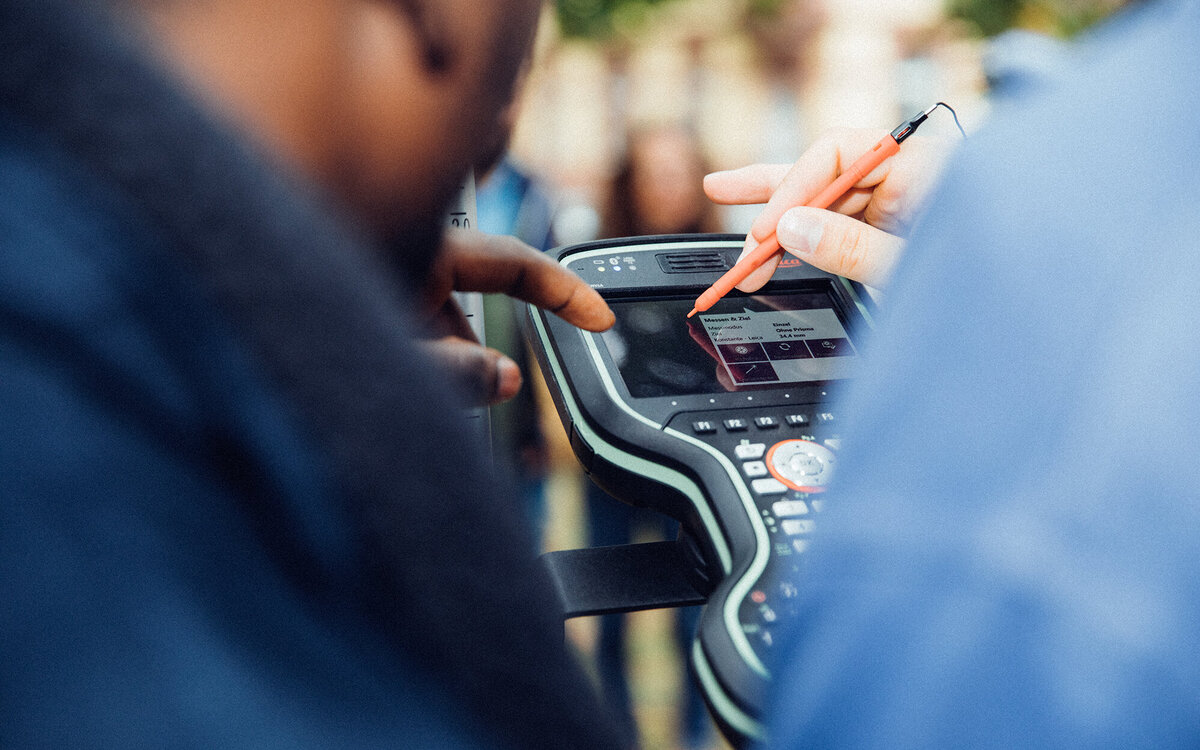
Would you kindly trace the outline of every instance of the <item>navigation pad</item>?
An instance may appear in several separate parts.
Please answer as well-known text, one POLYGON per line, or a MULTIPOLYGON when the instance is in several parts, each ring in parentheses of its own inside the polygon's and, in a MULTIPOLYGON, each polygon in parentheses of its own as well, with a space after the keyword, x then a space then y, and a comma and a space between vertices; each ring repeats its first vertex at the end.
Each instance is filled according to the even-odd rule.
POLYGON ((770 472, 785 485, 795 490, 812 493, 822 492, 832 479, 834 464, 836 459, 832 450, 825 446, 803 440, 787 440, 772 447, 768 455, 767 466, 770 472))

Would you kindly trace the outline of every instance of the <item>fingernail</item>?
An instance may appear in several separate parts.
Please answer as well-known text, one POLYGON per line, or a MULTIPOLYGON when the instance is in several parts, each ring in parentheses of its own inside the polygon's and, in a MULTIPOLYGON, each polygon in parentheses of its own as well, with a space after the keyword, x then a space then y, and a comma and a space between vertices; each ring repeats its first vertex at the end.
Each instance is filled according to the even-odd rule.
POLYGON ((497 363, 496 396, 503 401, 516 395, 522 383, 522 377, 520 369, 516 363, 507 357, 501 357, 497 363))
POLYGON ((743 248, 737 260, 740 261, 750 253, 760 244, 760 240, 755 237, 753 231, 747 233, 746 239, 744 243, 743 248))
POLYGON ((823 232, 823 224, 818 220, 814 220, 805 212, 793 209, 785 213, 781 218, 777 226, 777 238, 782 246, 795 254, 807 256, 813 254, 819 245, 823 232))

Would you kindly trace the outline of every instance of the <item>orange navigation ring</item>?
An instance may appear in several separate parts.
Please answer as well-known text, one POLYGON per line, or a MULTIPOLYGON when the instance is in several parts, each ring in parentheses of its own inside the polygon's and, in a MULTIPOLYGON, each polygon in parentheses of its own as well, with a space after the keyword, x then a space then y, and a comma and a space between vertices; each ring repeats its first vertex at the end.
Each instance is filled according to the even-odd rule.
POLYGON ((836 456, 829 448, 810 441, 794 439, 778 442, 769 449, 766 456, 766 465, 770 474, 790 489, 811 494, 824 492, 833 477, 836 456))

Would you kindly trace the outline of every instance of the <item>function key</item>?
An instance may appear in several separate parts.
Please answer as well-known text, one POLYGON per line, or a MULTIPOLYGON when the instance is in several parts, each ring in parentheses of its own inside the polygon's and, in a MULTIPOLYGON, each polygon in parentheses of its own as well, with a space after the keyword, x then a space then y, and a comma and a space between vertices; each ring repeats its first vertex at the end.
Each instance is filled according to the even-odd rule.
POLYGON ((790 536, 812 533, 815 525, 813 521, 805 519, 801 520, 792 519, 790 520, 784 520, 781 525, 784 533, 790 536))
POLYGON ((752 488, 755 493, 762 495, 766 495, 783 494, 787 492, 787 487, 781 482, 773 478, 757 479, 752 481, 752 488))
POLYGON ((708 421, 698 421, 692 423, 692 428, 694 433, 699 435, 714 434, 717 430, 715 423, 708 421))
POLYGON ((775 502, 772 506, 772 511, 776 517, 783 518, 806 515, 810 512, 804 500, 785 500, 775 502))
POLYGON ((835 417, 833 413, 827 412, 817 414, 818 421, 822 424, 831 424, 835 422, 835 417))
POLYGON ((809 416, 802 414, 794 414, 785 416, 785 420, 789 427, 797 427, 808 426, 810 423, 809 416))
POLYGON ((731 432, 736 432, 745 431, 749 428, 746 419, 736 418, 724 420, 725 429, 731 432))
POLYGON ((765 455, 766 447, 765 443, 751 443, 747 440, 743 440, 739 445, 735 446, 734 453, 736 458, 743 461, 760 459, 765 455))
POLYGON ((743 464, 743 470, 746 476, 750 478, 761 477, 766 477, 769 473, 765 463, 762 461, 751 461, 743 464))
POLYGON ((779 427, 780 423, 778 419, 772 416, 763 416, 755 419, 755 425, 760 429, 773 429, 779 427))

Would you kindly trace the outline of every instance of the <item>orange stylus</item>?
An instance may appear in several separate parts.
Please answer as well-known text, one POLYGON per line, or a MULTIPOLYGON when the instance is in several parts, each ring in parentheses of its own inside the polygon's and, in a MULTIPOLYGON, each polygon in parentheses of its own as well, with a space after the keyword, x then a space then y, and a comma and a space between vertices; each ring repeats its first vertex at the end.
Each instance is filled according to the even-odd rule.
MULTIPOLYGON (((899 151, 900 143, 913 133, 937 106, 946 106, 938 103, 902 124, 882 139, 869 151, 851 164, 849 168, 817 195, 804 205, 825 210, 885 160, 899 151)), ((752 272, 763 265, 774 256, 783 253, 774 231, 697 298, 694 307, 687 317, 691 317, 708 309, 727 294, 752 272)))

